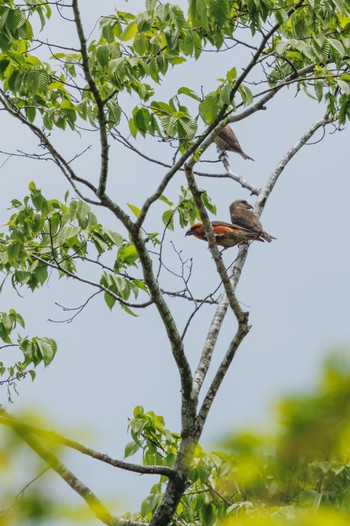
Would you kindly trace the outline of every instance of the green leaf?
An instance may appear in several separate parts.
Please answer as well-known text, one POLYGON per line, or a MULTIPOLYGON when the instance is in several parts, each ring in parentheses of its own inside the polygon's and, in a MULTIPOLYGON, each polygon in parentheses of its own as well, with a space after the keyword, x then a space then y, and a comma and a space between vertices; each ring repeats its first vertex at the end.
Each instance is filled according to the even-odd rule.
POLYGON ((173 206, 173 202, 172 202, 163 195, 161 195, 158 199, 163 202, 170 206, 173 206))
POLYGON ((22 248, 22 245, 23 244, 16 241, 9 244, 7 249, 7 253, 10 261, 16 261, 16 260, 19 255, 22 248))
POLYGON ((126 41, 130 40, 136 35, 137 31, 137 25, 135 21, 133 21, 129 23, 124 30, 121 35, 120 38, 121 41, 126 41))
POLYGON ((241 84, 238 89, 239 92, 242 98, 244 105, 250 105, 253 101, 253 95, 251 91, 246 85, 242 84, 241 84))
POLYGON ((98 61, 103 67, 108 65, 109 59, 109 53, 110 53, 108 45, 101 45, 97 47, 96 52, 96 57, 98 61))
POLYGON ((25 328, 25 324, 24 320, 21 315, 12 309, 10 309, 9 314, 15 316, 16 320, 20 325, 23 328, 25 328))
POLYGON ((210 124, 216 117, 218 113, 219 107, 218 102, 218 98, 216 94, 210 93, 212 94, 207 95, 203 101, 199 105, 199 113, 201 117, 206 124, 210 124))
POLYGON ((349 95, 350 91, 350 88, 348 83, 338 78, 337 83, 340 88, 345 94, 349 95))
POLYGON ((130 246, 122 247, 120 250, 123 256, 123 259, 126 264, 131 265, 135 263, 139 258, 136 248, 134 245, 128 245, 130 246))
POLYGON ((132 283, 136 285, 139 289, 149 294, 149 291, 147 286, 144 281, 136 279, 134 279, 132 283))
POLYGON ((318 102, 320 102, 321 101, 323 97, 323 93, 324 81, 322 80, 316 80, 314 84, 315 91, 318 102))
POLYGON ((230 97, 231 91, 232 89, 230 85, 226 84, 227 85, 224 85, 220 92, 220 97, 223 104, 225 104, 230 105, 231 101, 230 97))
POLYGON ((123 241, 123 239, 122 235, 117 232, 108 229, 104 229, 103 232, 112 242, 112 243, 118 247, 122 245, 123 241))
POLYGON ((138 217, 139 217, 141 210, 137 207, 136 206, 129 203, 127 203, 127 205, 137 218, 138 217))
POLYGON ((126 445, 124 451, 124 458, 126 458, 133 455, 140 449, 140 445, 136 443, 133 441, 126 443, 126 445))
POLYGON ((136 34, 133 44, 133 46, 135 50, 138 54, 139 56, 143 56, 146 52, 148 47, 148 40, 145 34, 146 33, 141 33, 137 35, 136 34))
POLYGON ((129 307, 124 304, 121 304, 122 309, 127 313, 132 316, 134 317, 138 317, 137 316, 129 307))
POLYGON ((106 303, 111 311, 116 302, 116 298, 115 298, 110 294, 106 292, 104 294, 104 298, 106 303))
POLYGON ((56 243, 64 243, 69 240, 73 238, 79 234, 80 230, 80 228, 76 226, 67 224, 60 231, 56 239, 56 243))
POLYGON ((341 42, 340 41, 333 38, 328 38, 328 41, 332 48, 338 53, 340 58, 343 58, 346 53, 346 52, 341 42))
POLYGON ((42 266, 38 266, 35 270, 34 275, 35 273, 35 278, 36 278, 39 284, 43 285, 46 281, 48 277, 48 267, 43 265, 42 266))
POLYGON ((137 134, 138 130, 138 129, 135 122, 134 118, 130 118, 129 121, 129 128, 132 135, 135 138, 137 134))
POLYGON ((107 102, 108 114, 108 119, 112 125, 112 127, 119 124, 121 117, 121 109, 119 105, 117 104, 115 100, 111 100, 107 102))
POLYGON ((228 0, 211 0, 210 5, 211 3, 211 8, 210 12, 216 23, 220 26, 221 26, 226 22, 229 15, 229 9, 228 0))
POLYGON ((26 106, 25 110, 27 119, 29 120, 29 122, 33 123, 35 119, 36 113, 36 108, 32 106, 26 106))
POLYGON ((174 229, 174 211, 172 210, 168 210, 164 212, 162 216, 162 220, 164 224, 169 230, 173 231, 174 229))
POLYGON ((195 100, 200 101, 201 101, 201 98, 191 89, 186 87, 182 87, 178 89, 178 94, 183 94, 188 96, 195 100))
POLYGON ((44 337, 42 338, 36 338, 35 340, 37 345, 38 351, 39 351, 46 366, 50 364, 52 361, 55 355, 57 350, 57 346, 56 342, 52 339, 50 338, 44 337))

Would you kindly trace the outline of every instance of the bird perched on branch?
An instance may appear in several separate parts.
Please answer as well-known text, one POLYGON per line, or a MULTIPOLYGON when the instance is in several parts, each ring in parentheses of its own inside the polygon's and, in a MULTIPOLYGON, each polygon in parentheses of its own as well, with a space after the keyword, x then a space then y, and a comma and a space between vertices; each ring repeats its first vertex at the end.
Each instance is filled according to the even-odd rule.
MULTIPOLYGON (((263 241, 255 231, 238 225, 219 221, 215 221, 211 223, 214 232, 217 245, 227 248, 232 247, 238 244, 245 243, 254 240, 263 241)), ((192 235, 202 240, 207 241, 206 232, 202 223, 194 223, 186 233, 186 237, 192 235)))
POLYGON ((243 200, 236 200, 229 206, 231 221, 236 225, 248 229, 257 236, 260 240, 264 240, 271 243, 271 239, 277 239, 264 231, 261 223, 258 218, 255 214, 251 205, 247 201, 243 200))
POLYGON ((254 161, 254 159, 249 156, 243 151, 237 138, 235 134, 231 128, 227 125, 221 130, 215 138, 214 141, 218 147, 225 151, 232 151, 238 153, 246 160, 248 159, 254 161))

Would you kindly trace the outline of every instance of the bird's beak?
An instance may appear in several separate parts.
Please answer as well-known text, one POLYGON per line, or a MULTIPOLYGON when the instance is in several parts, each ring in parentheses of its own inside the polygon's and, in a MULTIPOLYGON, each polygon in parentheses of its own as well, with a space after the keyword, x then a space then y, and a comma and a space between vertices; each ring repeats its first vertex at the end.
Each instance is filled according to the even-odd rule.
POLYGON ((194 234, 193 233, 191 229, 190 229, 186 232, 185 236, 189 236, 194 234))
POLYGON ((249 209, 253 209, 254 208, 251 204, 247 203, 247 208, 249 209))

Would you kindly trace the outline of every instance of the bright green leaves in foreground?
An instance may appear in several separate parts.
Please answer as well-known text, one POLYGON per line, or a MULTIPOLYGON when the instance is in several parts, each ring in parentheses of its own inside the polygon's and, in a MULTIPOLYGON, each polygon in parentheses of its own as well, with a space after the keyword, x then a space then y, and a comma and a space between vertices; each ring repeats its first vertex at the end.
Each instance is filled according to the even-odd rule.
MULTIPOLYGON (((269 436, 254 431, 231 434, 209 454, 197 445, 192 464, 189 471, 187 488, 176 510, 174 525, 233 526, 348 526, 350 519, 350 417, 350 374, 349 349, 345 349, 347 354, 334 355, 327 363, 319 385, 313 393, 290 397, 279 404, 279 421, 275 432, 269 436)), ((130 442, 126 445, 124 456, 137 462, 140 455, 144 465, 156 465, 172 467, 180 441, 180 434, 168 431, 161 416, 137 406, 129 422, 130 442)), ((16 500, 16 506, 10 506, 10 513, 22 515, 22 523, 17 515, 9 525, 23 523, 30 517, 47 524, 54 510, 54 518, 67 511, 67 502, 61 510, 51 500, 52 492, 44 479, 39 479, 16 500)), ((164 493, 167 482, 167 477, 160 477, 143 501, 139 512, 125 517, 134 521, 147 522, 151 519, 164 493)), ((3 479, 8 481, 13 469, 14 459, 21 459, 23 455, 13 454, 20 447, 13 433, 7 434, 4 430, 0 448, 0 472, 3 479)), ((57 443, 51 441, 46 432, 41 438, 56 451, 57 443)), ((40 463, 28 477, 31 481, 43 469, 40 463)), ((81 509, 76 515, 85 518, 81 509)), ((2 353, 9 351, 3 348, 2 353)))
MULTIPOLYGON (((188 487, 177 509, 178 524, 200 524, 204 526, 220 525, 225 526, 258 524, 270 526, 315 526, 332 524, 344 526, 350 521, 350 417, 350 359, 344 355, 336 355, 326 366, 322 381, 314 395, 292 397, 279 405, 279 412, 282 425, 277 435, 268 437, 251 432, 241 433, 228 438, 224 444, 225 452, 217 450, 208 455, 197 445, 193 463, 188 474, 188 487)), ((132 441, 127 444, 125 451, 126 457, 142 450, 143 463, 171 466, 179 443, 179 435, 170 432, 165 428, 163 419, 152 412, 145 412, 142 407, 137 407, 129 425, 132 441)), ((134 519, 150 520, 164 492, 166 479, 162 477, 142 503, 141 512, 134 519)))
POLYGON ((59 276, 75 279, 84 279, 84 265, 93 266, 97 272, 97 278, 88 282, 105 293, 106 304, 111 308, 117 300, 129 312, 126 302, 131 293, 136 299, 140 291, 148 292, 143 280, 129 277, 127 273, 128 268, 137 266, 138 254, 133 244, 124 239, 121 234, 106 228, 99 224, 87 204, 77 199, 61 202, 55 199, 46 199, 33 183, 29 183, 30 194, 21 201, 16 199, 12 201, 14 211, 7 224, 7 232, 1 235, 0 270, 10 276, 14 287, 23 286, 33 290, 41 286, 48 280, 48 269, 55 269, 59 276), (102 258, 112 252, 103 264, 102 258))

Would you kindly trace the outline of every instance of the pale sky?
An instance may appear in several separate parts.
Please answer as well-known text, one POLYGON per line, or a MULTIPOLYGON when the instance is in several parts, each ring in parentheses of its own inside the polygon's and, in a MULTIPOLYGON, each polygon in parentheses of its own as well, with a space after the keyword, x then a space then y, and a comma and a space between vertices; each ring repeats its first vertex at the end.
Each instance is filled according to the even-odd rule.
MULTIPOLYGON (((218 395, 208 419, 201 443, 209 449, 227 432, 247 426, 269 426, 272 406, 280 396, 310 389, 315 383, 324 356, 335 347, 348 344, 350 340, 348 207, 350 180, 348 157, 349 129, 332 134, 329 127, 324 140, 313 146, 305 146, 286 168, 270 198, 262 217, 263 228, 279 239, 269 244, 256 243, 252 246, 237 291, 237 297, 249 310, 252 329, 240 349, 218 395)), ((116 306, 111 313, 100 296, 93 300, 71 324, 49 324, 48 318, 62 320, 66 315, 54 303, 76 308, 94 292, 79 284, 52 277, 48 285, 33 294, 23 289, 21 299, 7 283, 2 293, 2 311, 14 307, 26 319, 26 334, 53 337, 58 343, 57 357, 48 369, 38 368, 36 381, 22 381, 10 410, 15 414, 25 409, 35 409, 47 419, 47 426, 119 458, 123 456, 128 418, 137 404, 163 415, 169 428, 178 432, 180 413, 179 377, 155 307, 139 312, 139 318, 129 317, 116 306)), ((323 115, 323 108, 303 94, 296 96, 293 88, 270 103, 266 109, 233 126, 243 148, 256 161, 252 163, 233 153, 229 156, 233 170, 258 186, 264 184, 281 158, 309 127, 323 115)), ((119 143, 111 148, 112 170, 108 186, 111 196, 123 206, 131 202, 139 207, 147 195, 153 191, 164 174, 164 170, 128 153, 119 143)), ((121 509, 136 511, 150 486, 148 478, 121 472, 74 454, 67 464, 98 494, 120 498, 121 509)), ((1 167, 2 188, 1 209, 5 219, 11 198, 25 195, 29 181, 33 180, 46 196, 63 198, 67 183, 52 164, 11 159, 1 167)), ((217 80, 240 59, 227 52, 217 55, 209 52, 199 63, 181 66, 170 72, 156 97, 168 99, 177 87, 187 85, 198 92, 203 84, 206 93, 215 88, 217 80)), ((193 292, 204 296, 219 282, 207 245, 189 236, 177 225, 175 231, 167 233, 165 251, 167 263, 178 269, 178 262, 171 246, 171 240, 185 259, 193 257, 193 292)), ((97 176, 99 154, 94 133, 83 136, 57 130, 50 136, 57 147, 61 147, 67 159, 90 144, 95 146, 75 164, 81 174, 93 178, 97 176)), ((231 180, 201 178, 200 186, 206 189, 217 206, 217 220, 229 221, 228 206, 235 198, 244 198, 255 204, 247 192, 231 180)), ((7 131, 1 142, 1 150, 34 150, 37 141, 21 126, 1 112, 1 120, 7 131)), ((203 309, 193 323, 186 339, 187 354, 192 365, 196 365, 214 310, 203 309)), ((80 4, 88 34, 99 15, 112 12, 114 1, 80 4)), ((152 156, 170 161, 171 150, 156 141, 137 139, 137 147, 152 156)), ((213 367, 220 362, 236 324, 229 313, 214 356, 213 367)), ((171 303, 180 327, 185 324, 190 306, 180 299, 171 303)), ((178 173, 164 194, 176 202, 180 185, 185 185, 184 174, 178 173)), ((161 231, 160 213, 165 208, 161 203, 151 215, 146 227, 151 231, 161 231)), ((70 40, 70 36, 57 25, 49 30, 54 43, 70 40)), ((97 210, 98 217, 114 230, 121 229, 111 215, 97 210)), ((127 3, 118 2, 118 8, 131 10, 143 3, 134 0, 127 3)), ((225 251, 224 260, 228 264, 235 258, 237 250, 225 251)), ((163 270, 164 283, 170 288, 178 285, 163 270)), ((205 154, 206 159, 217 159, 216 149, 212 145, 205 154)), ((60 481, 57 486, 64 497, 71 494, 60 481)), ((210 165, 207 170, 223 173, 221 165, 210 165)), ((1 401, 5 402, 6 392, 3 386, 1 401)), ((322 137, 320 131, 312 140, 322 137)), ((50 481, 56 480, 56 475, 50 475, 50 481)), ((7 158, 1 155, 0 164, 7 158)))

